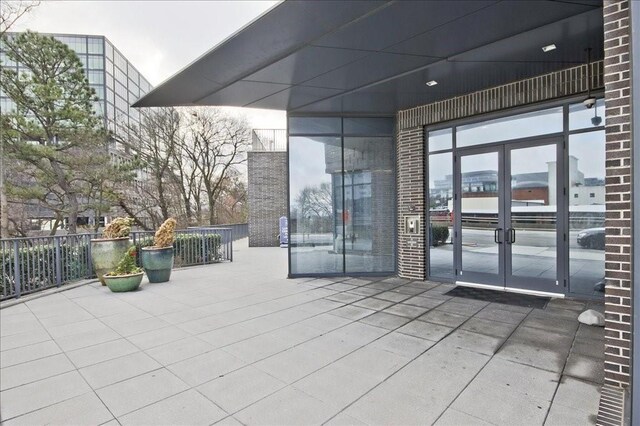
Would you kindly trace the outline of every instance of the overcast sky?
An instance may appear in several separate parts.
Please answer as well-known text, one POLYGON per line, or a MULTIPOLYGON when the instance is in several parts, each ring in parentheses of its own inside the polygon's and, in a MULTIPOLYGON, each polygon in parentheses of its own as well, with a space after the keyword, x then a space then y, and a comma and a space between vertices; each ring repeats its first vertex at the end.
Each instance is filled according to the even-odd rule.
MULTIPOLYGON (((220 42, 275 5, 279 1, 86 1, 44 1, 28 15, 18 22, 12 30, 21 31, 27 29, 42 32, 90 34, 106 36, 153 85, 158 85, 220 42)), ((243 109, 253 128, 285 128, 285 113, 278 111, 243 109)))

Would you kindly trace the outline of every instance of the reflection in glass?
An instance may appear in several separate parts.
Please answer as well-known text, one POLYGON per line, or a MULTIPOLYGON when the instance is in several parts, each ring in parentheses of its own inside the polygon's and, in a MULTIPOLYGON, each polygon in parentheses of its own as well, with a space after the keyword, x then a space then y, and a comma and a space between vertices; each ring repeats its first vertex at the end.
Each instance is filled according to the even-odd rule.
POLYGON ((386 135, 393 135, 394 131, 394 120, 387 118, 343 118, 344 134, 349 135, 377 135, 381 136, 386 135))
POLYGON ((439 151, 441 150, 452 149, 453 138, 452 135, 452 130, 453 129, 449 128, 435 131, 430 131, 428 135, 428 148, 429 152, 439 151))
POLYGON ((341 119, 333 117, 289 117, 289 134, 340 134, 342 131, 341 119))
POLYGON ((429 155, 428 173, 429 187, 429 273, 430 277, 452 279, 454 278, 453 252, 452 236, 453 232, 452 226, 453 214, 453 169, 452 152, 429 155))
POLYGON ((457 147, 464 147, 488 143, 561 132, 563 131, 563 107, 554 108, 511 116, 457 127, 456 140, 457 147))
POLYGON ((464 272, 476 272, 492 274, 499 274, 499 248, 494 239, 494 231, 499 225, 499 211, 498 152, 490 152, 485 154, 465 155, 460 157, 462 191, 461 192, 461 242, 462 248, 461 267, 464 272))
POLYGON ((604 118, 605 114, 605 108, 604 99, 597 99, 596 104, 590 109, 585 108, 582 102, 575 104, 569 106, 569 130, 574 130, 604 126, 605 122, 604 118))
POLYGON ((511 150, 511 226, 514 230, 515 241, 511 245, 511 274, 520 277, 532 277, 557 280, 557 177, 557 146, 553 144, 511 150))
POLYGON ((605 274, 605 231, 604 227, 605 215, 605 131, 596 131, 569 136, 569 248, 570 292, 589 295, 602 296, 604 289, 602 284, 605 274))
MULTIPOLYGON (((344 137, 344 208, 335 212, 344 219, 344 239, 346 273, 361 272, 379 272, 392 271, 394 267, 394 236, 395 172, 393 150, 393 139, 389 137, 344 137)), ((327 170, 334 169, 328 165, 327 170)))
POLYGON ((340 189, 341 165, 341 140, 337 137, 289 137, 290 206, 290 250, 291 258, 290 262, 291 274, 310 273, 343 273, 342 243, 343 237, 342 217, 336 213, 342 209, 342 193, 340 189))

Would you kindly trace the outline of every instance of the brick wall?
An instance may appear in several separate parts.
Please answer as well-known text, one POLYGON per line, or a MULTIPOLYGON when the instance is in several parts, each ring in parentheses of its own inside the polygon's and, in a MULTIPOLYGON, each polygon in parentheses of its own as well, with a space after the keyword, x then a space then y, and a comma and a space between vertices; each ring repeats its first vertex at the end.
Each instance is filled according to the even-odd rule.
POLYGON ((425 279, 425 216, 424 212, 425 200, 424 162, 425 158, 424 130, 423 126, 401 129, 397 136, 397 185, 398 207, 397 211, 398 219, 398 275, 404 278, 425 279), (419 235, 410 235, 405 233, 405 219, 406 215, 415 215, 420 217, 419 235))
POLYGON ((279 220, 280 216, 287 216, 287 152, 248 152, 248 173, 249 247, 257 247, 278 246, 279 220))
POLYGON ((605 83, 606 133, 606 248, 605 256, 606 268, 605 315, 605 382, 610 385, 625 386, 629 384, 631 335, 631 158, 631 104, 629 0, 604 1, 604 38, 605 56, 604 63, 605 83))

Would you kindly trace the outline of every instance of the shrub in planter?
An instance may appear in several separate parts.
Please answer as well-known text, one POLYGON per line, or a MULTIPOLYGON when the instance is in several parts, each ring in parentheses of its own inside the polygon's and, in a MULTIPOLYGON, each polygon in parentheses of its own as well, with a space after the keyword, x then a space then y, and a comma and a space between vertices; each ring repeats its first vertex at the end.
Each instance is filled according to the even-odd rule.
POLYGON ((143 276, 143 270, 136 265, 136 247, 131 245, 125 253, 114 270, 104 275, 104 279, 109 289, 113 292, 121 292, 134 291, 138 289, 141 283, 143 276))
POLYGON ((431 228, 431 242, 434 247, 445 243, 449 237, 449 231, 448 226, 444 225, 433 225, 431 228))
POLYGON ((117 267, 119 261, 126 252, 129 247, 129 236, 133 222, 133 218, 120 217, 115 219, 104 229, 102 239, 91 239, 91 256, 94 270, 102 285, 107 285, 102 276, 117 267))
POLYGON ((159 283, 169 281, 174 260, 174 250, 173 245, 175 238, 176 219, 172 218, 168 218, 155 233, 154 241, 154 245, 149 247, 143 247, 141 250, 141 263, 151 283, 159 283))

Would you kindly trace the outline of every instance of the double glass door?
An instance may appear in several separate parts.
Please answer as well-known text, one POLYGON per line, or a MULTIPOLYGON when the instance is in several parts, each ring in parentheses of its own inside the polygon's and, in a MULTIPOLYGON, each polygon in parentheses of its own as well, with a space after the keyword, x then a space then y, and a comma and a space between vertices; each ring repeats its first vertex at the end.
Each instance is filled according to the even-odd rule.
POLYGON ((563 196, 559 182, 563 182, 563 166, 558 160, 563 158, 561 139, 542 139, 533 141, 513 142, 487 147, 463 149, 458 150, 455 163, 456 188, 455 211, 460 213, 454 218, 456 262, 456 281, 534 292, 564 293, 564 285, 559 278, 559 248, 563 243, 559 210, 563 196))

